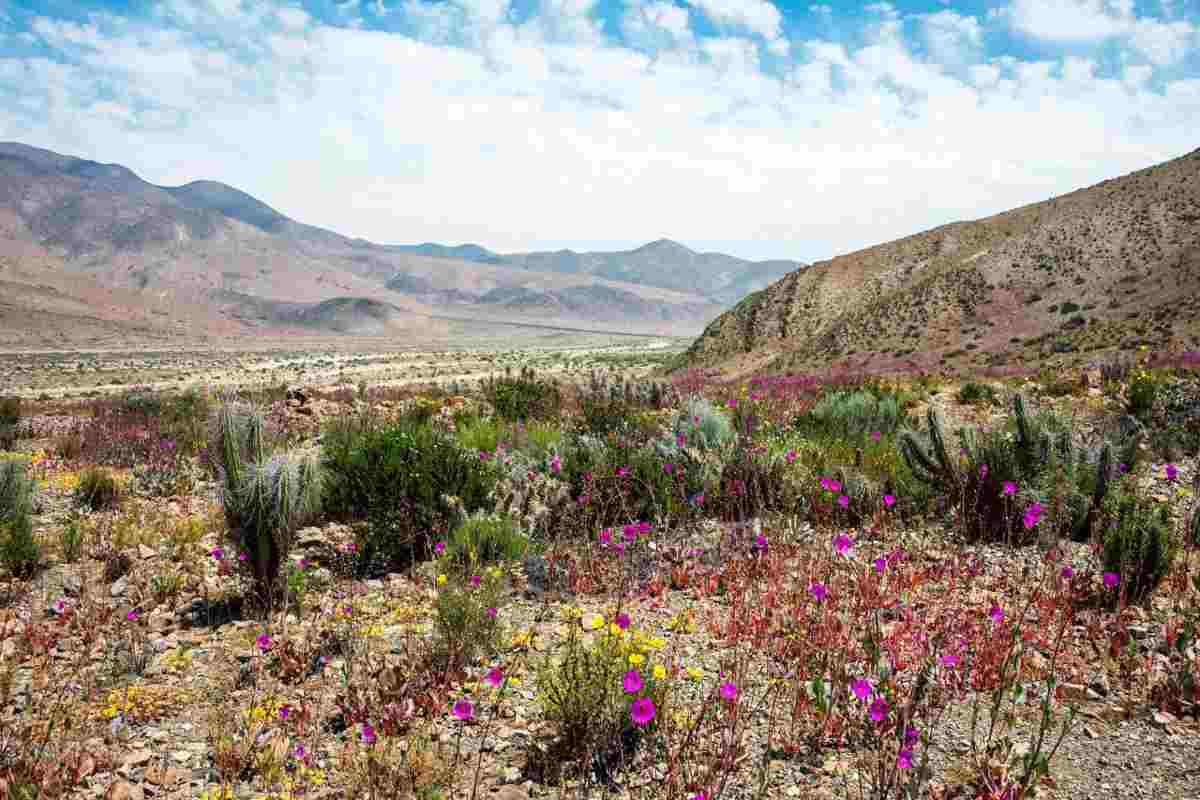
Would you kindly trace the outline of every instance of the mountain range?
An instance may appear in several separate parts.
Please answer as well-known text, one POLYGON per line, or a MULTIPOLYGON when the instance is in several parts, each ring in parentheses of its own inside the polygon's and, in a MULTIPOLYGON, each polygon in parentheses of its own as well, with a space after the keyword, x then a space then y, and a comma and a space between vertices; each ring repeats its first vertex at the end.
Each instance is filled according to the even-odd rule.
POLYGON ((60 341, 79 330, 137 333, 151 338, 267 336, 295 333, 417 334, 436 318, 562 326, 603 331, 657 334, 696 334, 708 320, 747 294, 804 265, 788 261, 751 262, 716 253, 698 253, 667 239, 619 253, 494 253, 477 245, 382 245, 297 222, 243 191, 207 179, 173 187, 150 184, 122 165, 99 163, 17 143, 0 143, 0 336, 35 342, 46 325, 60 341))
POLYGON ((1200 153, 1200 149, 1182 157, 1074 192, 975 221, 950 223, 909 237, 815 263, 753 293, 713 321, 680 361, 694 366, 719 365, 735 372, 820 369, 831 364, 862 370, 971 369, 1086 359, 1102 351, 1149 349, 1200 350, 1200 153))

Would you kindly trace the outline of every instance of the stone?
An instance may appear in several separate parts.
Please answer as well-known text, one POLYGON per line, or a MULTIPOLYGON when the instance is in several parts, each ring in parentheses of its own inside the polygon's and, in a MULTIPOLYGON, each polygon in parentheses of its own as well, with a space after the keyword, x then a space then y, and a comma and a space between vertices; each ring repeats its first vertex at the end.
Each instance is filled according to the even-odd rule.
POLYGON ((150 547, 144 544, 138 544, 138 554, 141 559, 149 559, 157 557, 157 551, 150 547))
POLYGON ((119 597, 125 593, 128 587, 129 581, 128 576, 123 576, 113 583, 110 588, 110 596, 114 597, 119 597))
POLYGON ((105 795, 106 800, 144 800, 144 793, 141 787, 130 783, 124 780, 118 780, 111 784, 105 795))
POLYGON ((1080 684, 1066 683, 1060 685, 1059 690, 1061 698, 1068 701, 1082 701, 1088 699, 1088 688, 1080 684))
POLYGON ((122 767, 129 768, 140 766, 148 762, 152 757, 151 751, 144 749, 139 749, 128 754, 122 762, 122 767))

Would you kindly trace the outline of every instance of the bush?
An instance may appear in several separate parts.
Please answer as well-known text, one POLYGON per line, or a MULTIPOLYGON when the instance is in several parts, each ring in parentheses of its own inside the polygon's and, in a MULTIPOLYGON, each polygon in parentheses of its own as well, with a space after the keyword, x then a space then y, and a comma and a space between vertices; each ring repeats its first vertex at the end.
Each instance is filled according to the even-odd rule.
POLYGON ((473 515, 466 518, 455 529, 451 537, 448 556, 456 563, 466 568, 470 568, 499 561, 516 561, 525 555, 530 546, 529 538, 522 533, 512 517, 473 515))
POLYGON ((532 368, 525 367, 515 377, 508 368, 502 377, 490 376, 483 384, 483 392, 499 417, 512 421, 525 421, 530 419, 550 417, 560 411, 562 399, 560 389, 554 381, 538 378, 532 368))
POLYGON ((996 405, 998 401, 995 389, 991 385, 972 381, 964 384, 957 393, 957 398, 960 403, 969 405, 980 404, 996 405))
POLYGON ((491 655, 498 651, 501 629, 497 614, 502 598, 502 580, 496 572, 478 576, 479 585, 467 580, 460 584, 441 586, 434 604, 433 656, 452 670, 471 663, 481 654, 491 655))
POLYGON ((115 475, 108 469, 101 467, 94 467, 86 470, 80 475, 79 484, 74 493, 74 500, 77 505, 83 506, 95 511, 115 508, 120 502, 123 493, 122 488, 115 475))
POLYGON ((837 391, 825 395, 812 406, 807 413, 797 419, 795 428, 813 435, 828 435, 859 440, 873 432, 888 433, 895 431, 904 420, 904 416, 900 396, 891 392, 861 389, 852 391, 837 391))
POLYGON ((491 453, 496 451, 502 441, 503 433, 501 426, 491 419, 479 417, 468 417, 456 423, 456 438, 463 449, 477 453, 482 452, 491 453))
POLYGON ((222 501, 228 523, 241 548, 251 555, 248 563, 258 591, 265 597, 271 597, 277 588, 281 567, 290 552, 293 534, 299 526, 319 513, 321 505, 323 474, 320 462, 313 451, 294 451, 268 456, 264 444, 262 414, 257 408, 225 398, 218 406, 214 415, 212 440, 216 444, 222 501))
POLYGON ((540 666, 537 676, 537 686, 545 718, 557 724, 562 746, 568 754, 579 757, 591 750, 599 750, 618 736, 626 718, 625 695, 622 684, 622 675, 628 670, 627 651, 621 639, 613 636, 606 630, 590 644, 579 633, 579 622, 568 622, 568 634, 556 658, 547 658, 540 666))
POLYGON ((1152 412, 1158 392, 1158 382, 1151 373, 1144 369, 1140 369, 1133 372, 1127 389, 1127 411, 1136 417, 1144 419, 1152 412))
POLYGON ((0 450, 9 450, 13 448, 17 437, 17 425, 21 417, 21 406, 19 398, 0 398, 0 450))
POLYGON ((1117 492, 1105 503, 1102 560, 1106 572, 1114 572, 1121 576, 1121 584, 1130 602, 1140 602, 1152 591, 1169 571, 1175 555, 1175 544, 1171 537, 1169 512, 1166 504, 1158 504, 1147 498, 1141 498, 1131 493, 1117 492))
POLYGON ((676 446, 693 448, 701 450, 718 450, 730 445, 735 437, 735 433, 729 420, 706 399, 699 397, 695 397, 689 400, 677 419, 674 428, 676 446))
POLYGON ((376 429, 368 419, 354 426, 344 426, 330 432, 324 442, 324 462, 327 474, 326 507, 329 514, 346 519, 367 518, 368 532, 362 548, 363 565, 389 565, 428 555, 431 535, 447 532, 460 511, 468 513, 491 509, 489 496, 497 477, 495 467, 477 453, 468 453, 452 438, 425 425, 403 420, 388 428, 376 429))
POLYGON ((0 562, 8 573, 17 576, 29 575, 36 567, 42 558, 40 548, 33 536, 31 515, 34 486, 27 473, 27 461, 23 459, 0 459, 0 562))

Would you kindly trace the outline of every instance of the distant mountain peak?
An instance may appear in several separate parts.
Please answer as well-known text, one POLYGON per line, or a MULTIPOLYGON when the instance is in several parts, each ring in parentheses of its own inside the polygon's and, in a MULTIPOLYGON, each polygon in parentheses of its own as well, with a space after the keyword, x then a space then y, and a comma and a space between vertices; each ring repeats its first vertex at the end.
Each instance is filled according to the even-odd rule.
POLYGON ((665 238, 661 238, 635 249, 633 252, 638 252, 661 251, 674 252, 695 253, 691 249, 675 241, 665 238))

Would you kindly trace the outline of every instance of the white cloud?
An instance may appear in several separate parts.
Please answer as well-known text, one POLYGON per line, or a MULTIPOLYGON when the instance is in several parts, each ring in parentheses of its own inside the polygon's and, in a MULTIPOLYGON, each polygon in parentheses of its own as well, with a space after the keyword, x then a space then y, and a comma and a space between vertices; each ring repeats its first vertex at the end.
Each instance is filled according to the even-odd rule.
MULTIPOLYGON (((1129 46, 1156 65, 1163 66, 1179 62, 1190 52, 1200 49, 1200 27, 1183 20, 1167 22, 1154 18, 1136 16, 1133 0, 1013 0, 1012 5, 1004 11, 1014 29, 1029 36, 1046 41, 1070 43, 1096 43, 1115 38, 1125 39, 1129 46)), ((1171 17, 1171 5, 1164 3, 1165 16, 1171 17)))
POLYGON ((923 51, 880 9, 861 36, 796 42, 782 64, 761 57, 763 32, 742 24, 717 37, 696 37, 685 9, 664 0, 636 0, 619 22, 636 47, 606 35, 587 0, 548 0, 524 23, 510 22, 506 4, 439 3, 436 21, 399 2, 388 5, 409 35, 328 25, 311 18, 294 30, 267 0, 226 7, 170 0, 147 22, 100 14, 81 24, 39 20, 31 28, 53 57, 0 58, 0 137, 128 166, 152 182, 172 185, 204 177, 236 185, 296 219, 382 242, 476 241, 498 250, 634 245, 668 234, 690 244, 755 257, 815 258, 902 236, 953 219, 974 218, 1083 186, 1193 149, 1200 124, 1200 80, 1177 78, 1131 61, 1113 76, 1095 59, 984 57, 977 21, 959 14, 915 26, 917 36, 946 33, 948 45, 923 51))
POLYGON ((981 48, 983 35, 982 27, 976 18, 962 15, 950 10, 945 10, 925 15, 921 18, 921 26, 926 43, 930 51, 939 62, 952 64, 965 62, 973 57, 981 48))
POLYGON ((779 36, 782 17, 779 11, 772 3, 765 0, 688 0, 689 5, 702 11, 713 23, 736 30, 742 30, 755 33, 769 40, 774 40, 779 36))

